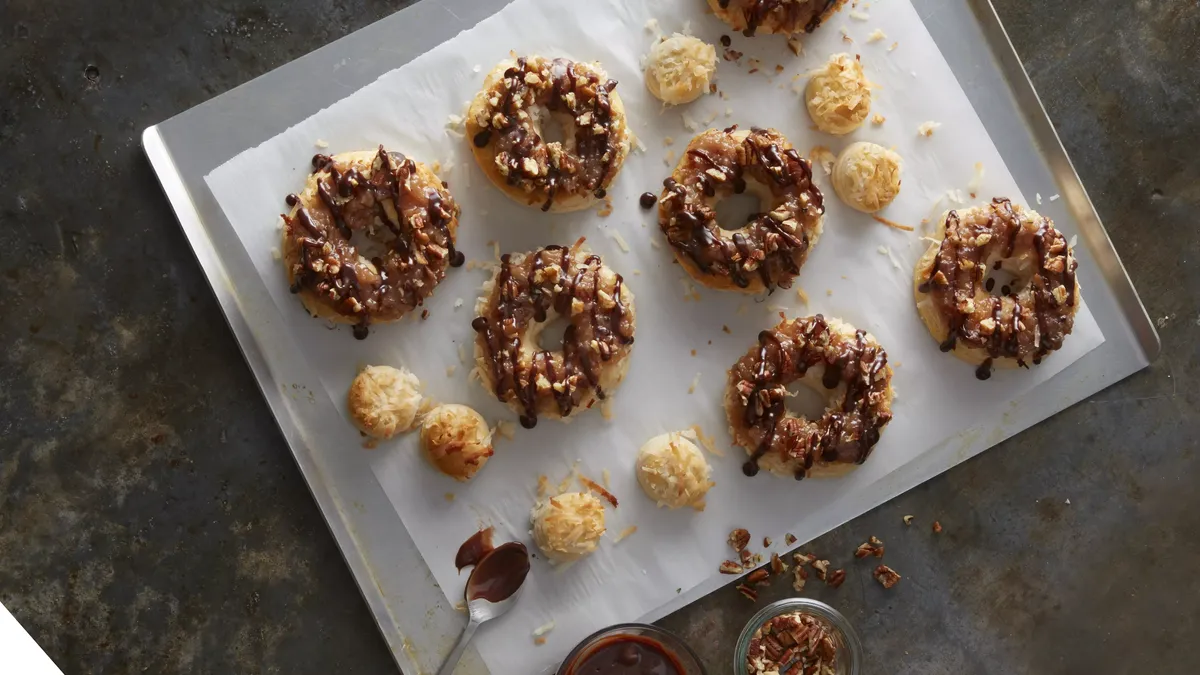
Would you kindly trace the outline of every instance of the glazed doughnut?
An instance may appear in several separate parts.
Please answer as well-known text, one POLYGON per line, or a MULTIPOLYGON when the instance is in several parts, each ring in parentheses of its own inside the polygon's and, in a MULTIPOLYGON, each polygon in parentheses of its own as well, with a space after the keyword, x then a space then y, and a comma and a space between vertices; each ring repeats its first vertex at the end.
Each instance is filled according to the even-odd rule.
POLYGON ((975 374, 981 379, 989 379, 993 365, 1003 367, 1029 367, 1059 348, 1073 327, 1073 320, 1081 301, 1081 290, 1075 274, 1077 263, 1070 245, 1049 219, 1000 197, 986 205, 945 213, 939 225, 939 242, 932 244, 918 262, 913 276, 914 293, 920 315, 943 352, 952 351, 960 359, 979 366, 975 374), (991 295, 995 281, 987 278, 989 270, 1003 270, 1015 276, 1012 286, 1002 287, 1000 296, 991 295))
POLYGON ((778 475, 802 477, 829 477, 845 474, 866 460, 891 417, 892 373, 886 353, 873 336, 836 319, 817 316, 785 321, 759 334, 759 344, 747 352, 730 370, 724 405, 734 441, 751 455, 742 468, 746 476, 756 475, 760 467, 778 475), (811 420, 792 414, 784 408, 789 385, 798 381, 829 395, 829 405, 820 420, 811 420))
POLYGON ((846 53, 832 55, 827 63, 810 77, 805 89, 806 108, 817 129, 835 135, 845 135, 860 127, 866 120, 870 110, 872 84, 866 77, 860 60, 846 53))
POLYGON ((513 200, 546 211, 567 212, 586 208, 605 195, 629 151, 631 141, 623 105, 615 90, 617 84, 597 65, 533 56, 500 63, 486 78, 484 86, 471 103, 466 122, 475 160, 491 182, 513 200), (564 141, 544 142, 544 125, 562 124, 564 141))
POLYGON ((736 289, 751 293, 778 287, 789 287, 821 234, 824 209, 822 193, 812 181, 812 167, 779 132, 772 129, 737 130, 736 125, 723 130, 708 130, 693 138, 671 176, 663 182, 665 188, 659 201, 659 223, 679 263, 693 278, 709 288, 736 289), (741 227, 718 223, 715 205, 722 199, 748 190, 760 197, 763 212, 756 214, 741 227))
POLYGON ((847 147, 837 158, 831 178, 835 192, 843 202, 855 209, 867 213, 873 213, 887 207, 900 192, 902 160, 897 153, 874 143, 856 142, 847 147))
POLYGON ((811 33, 846 0, 708 0, 709 5, 716 16, 736 30, 742 31, 748 38, 757 32, 791 34, 803 32, 811 33))
POLYGON ((312 162, 314 169, 302 193, 287 196, 290 213, 283 216, 282 256, 290 288, 313 316, 338 323, 353 324, 355 338, 365 339, 369 324, 396 321, 429 298, 449 267, 462 265, 465 257, 454 248, 459 209, 445 185, 429 168, 396 152, 387 152, 381 144, 378 150, 345 153, 334 156, 316 155, 312 162), (362 250, 350 241, 354 234, 364 235, 370 243, 362 250))
POLYGON ((628 359, 634 339, 635 311, 633 295, 621 276, 606 266, 600 257, 581 249, 582 240, 571 248, 554 245, 529 253, 505 254, 492 280, 485 287, 472 326, 477 333, 475 351, 478 372, 485 387, 519 414, 523 427, 533 428, 539 415, 564 419, 606 398, 620 383, 629 367, 628 359), (541 349, 537 340, 547 324, 558 316, 569 321, 560 349, 541 349))
POLYGON ((646 86, 653 96, 670 105, 676 105, 688 103, 709 92, 711 79, 715 75, 717 63, 716 51, 714 47, 695 37, 677 33, 654 44, 648 55, 645 70, 646 86))

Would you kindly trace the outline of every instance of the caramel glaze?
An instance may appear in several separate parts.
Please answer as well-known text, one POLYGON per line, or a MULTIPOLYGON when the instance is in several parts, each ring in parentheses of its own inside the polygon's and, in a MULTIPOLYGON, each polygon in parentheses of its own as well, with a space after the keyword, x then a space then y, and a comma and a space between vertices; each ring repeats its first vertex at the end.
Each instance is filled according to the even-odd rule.
MULTIPOLYGON (((742 12, 746 27, 743 31, 744 36, 751 37, 770 15, 775 14, 779 25, 794 27, 790 32, 799 32, 801 26, 806 33, 812 33, 841 0, 734 0, 742 12)), ((719 0, 718 5, 727 10, 732 0, 719 0)))
POLYGON ((399 153, 386 151, 381 145, 369 165, 358 163, 347 165, 325 155, 315 155, 312 161, 320 204, 316 208, 303 205, 299 196, 289 194, 285 202, 294 208, 290 215, 283 215, 293 294, 306 290, 340 315, 355 319, 354 337, 365 339, 371 320, 395 320, 423 302, 445 275, 446 266, 462 266, 464 254, 456 250, 450 225, 457 217, 460 209, 443 186, 426 185, 418 176, 415 162, 399 153), (357 232, 362 232, 386 250, 366 265, 350 239, 357 232))
POLYGON ((945 235, 940 245, 927 279, 918 285, 918 292, 930 294, 937 308, 949 322, 948 337, 939 345, 943 352, 951 351, 959 344, 986 351, 988 356, 975 372, 981 381, 990 378, 993 361, 999 358, 1014 358, 1020 367, 1027 367, 1026 358, 1037 364, 1048 354, 1060 348, 1066 336, 1072 331, 1077 291, 1076 280, 1077 263, 1064 236, 1044 216, 1028 223, 1006 198, 996 198, 987 206, 988 218, 963 221, 955 210, 947 213, 945 235), (1015 292, 1005 285, 999 297, 989 295, 986 277, 989 261, 996 270, 1008 259, 1029 253, 1033 254, 1033 272, 1029 283, 1015 292))
POLYGON ((634 340, 633 319, 622 298, 623 277, 606 269, 600 257, 579 252, 574 248, 552 245, 529 254, 503 254, 486 311, 471 322, 486 358, 497 399, 506 402, 516 398, 524 412, 519 419, 525 428, 535 427, 539 402, 552 397, 561 416, 567 417, 587 393, 594 390, 598 399, 607 396, 600 386, 602 366, 613 359, 623 357, 623 352, 634 340), (521 353, 530 322, 547 322, 549 309, 569 319, 561 351, 538 350, 528 357, 521 353))
POLYGON ((518 185, 545 196, 542 211, 549 211, 558 192, 573 194, 591 192, 598 198, 605 197, 605 187, 615 174, 614 166, 625 133, 614 128, 611 94, 617 84, 616 80, 600 78, 591 67, 580 68, 570 60, 520 57, 488 93, 498 101, 487 107, 487 121, 479 124, 485 128, 472 138, 476 148, 495 144, 496 158, 509 185, 518 185), (560 142, 546 143, 534 129, 528 110, 535 106, 543 106, 551 112, 565 113, 573 118, 575 149, 569 153, 560 142), (532 171, 526 159, 536 162, 536 171, 532 171))
POLYGON ((750 284, 748 274, 758 274, 765 288, 789 287, 804 261, 812 243, 811 236, 824 212, 823 195, 813 182, 811 163, 799 155, 777 131, 755 128, 739 143, 734 135, 735 125, 721 131, 709 130, 693 139, 673 176, 666 179, 659 207, 660 225, 670 244, 690 258, 703 273, 730 277, 736 287, 745 288, 750 284), (769 187, 775 202, 772 212, 755 214, 742 229, 728 236, 718 224, 715 209, 708 204, 712 199, 745 192, 747 177, 769 187))
POLYGON ((879 439, 881 430, 892 419, 888 391, 890 379, 886 352, 858 329, 852 340, 832 330, 821 314, 811 317, 787 321, 759 334, 759 345, 741 358, 730 371, 730 382, 736 389, 740 406, 729 415, 740 414, 756 445, 742 469, 747 476, 757 475, 759 459, 771 451, 797 462, 796 480, 804 478, 815 461, 862 464, 879 439), (827 409, 817 422, 786 415, 787 387, 817 365, 825 366, 822 384, 831 390, 843 383, 848 387, 841 407, 827 409))

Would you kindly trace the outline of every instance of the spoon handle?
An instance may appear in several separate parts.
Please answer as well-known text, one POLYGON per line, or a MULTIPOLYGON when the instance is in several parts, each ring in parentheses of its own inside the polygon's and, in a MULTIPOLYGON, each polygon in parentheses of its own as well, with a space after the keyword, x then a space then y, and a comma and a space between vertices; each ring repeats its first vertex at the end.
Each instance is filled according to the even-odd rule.
POLYGON ((452 675, 464 651, 480 624, 480 622, 472 618, 467 625, 457 643, 444 662, 437 675, 452 675))

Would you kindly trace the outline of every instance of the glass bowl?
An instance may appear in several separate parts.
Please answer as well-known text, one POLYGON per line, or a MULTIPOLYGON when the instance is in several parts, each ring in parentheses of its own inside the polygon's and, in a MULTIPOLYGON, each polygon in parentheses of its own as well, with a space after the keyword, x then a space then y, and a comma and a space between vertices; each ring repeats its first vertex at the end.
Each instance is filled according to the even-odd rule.
POLYGON ((677 659, 682 668, 681 675, 707 675, 697 655, 681 638, 666 630, 650 624, 627 623, 614 625, 596 632, 583 640, 575 647, 558 668, 557 675, 568 675, 587 658, 592 654, 595 648, 616 636, 625 635, 632 635, 649 638, 659 643, 677 659))
POLYGON ((737 641, 733 659, 733 675, 747 675, 747 657, 751 640, 758 628, 769 619, 789 613, 799 612, 819 618, 832 628, 837 641, 837 675, 860 675, 860 666, 864 657, 860 640, 847 619, 839 612, 827 604, 807 598, 788 598, 768 605, 755 614, 745 626, 737 641))

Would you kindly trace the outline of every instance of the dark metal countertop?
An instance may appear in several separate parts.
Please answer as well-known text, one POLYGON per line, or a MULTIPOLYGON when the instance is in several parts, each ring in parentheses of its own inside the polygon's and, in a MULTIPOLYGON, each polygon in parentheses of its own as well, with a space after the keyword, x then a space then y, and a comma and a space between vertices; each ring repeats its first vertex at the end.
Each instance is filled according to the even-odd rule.
MULTIPOLYGON (((172 6, 141 0, 89 4, 13 1, 0 5, 0 187, 0 337, 0 599, 65 672, 394 672, 393 663, 245 365, 137 142, 139 131, 396 10, 405 2, 294 0, 283 7, 254 0, 208 0, 172 6)), ((1200 490, 1200 396, 1190 385, 1200 374, 1200 110, 1200 7, 1192 0, 1065 0, 1059 3, 994 1, 1163 340, 1163 354, 1153 366, 804 547, 847 567, 847 583, 835 591, 810 581, 811 596, 833 600, 861 630, 868 655, 867 673, 1170 673, 1200 671, 1200 490), (886 541, 886 561, 905 578, 886 592, 869 577, 872 565, 849 554, 871 534, 886 541)), ((734 639, 754 607, 729 587, 662 622, 690 639, 715 673, 726 672, 734 639)), ((773 600, 792 593, 782 579, 762 595, 773 600)))

